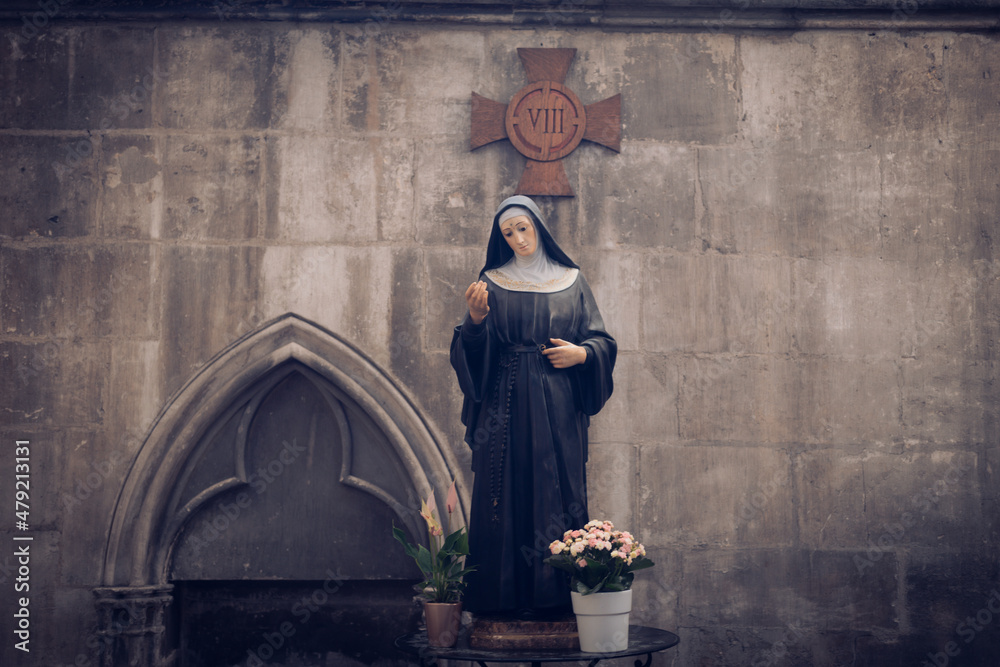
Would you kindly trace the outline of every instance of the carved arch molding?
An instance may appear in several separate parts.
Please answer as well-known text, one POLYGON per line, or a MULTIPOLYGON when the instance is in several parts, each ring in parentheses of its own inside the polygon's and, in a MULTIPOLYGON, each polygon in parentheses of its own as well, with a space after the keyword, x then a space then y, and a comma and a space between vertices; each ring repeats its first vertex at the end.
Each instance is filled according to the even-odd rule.
MULTIPOLYGON (((195 529, 197 525, 223 527, 243 508, 251 513, 253 500, 268 483, 278 487, 282 471, 301 460, 330 455, 320 447, 336 448, 338 478, 328 482, 409 528, 410 535, 420 535, 419 500, 433 491, 441 494, 452 478, 460 478, 455 458, 403 389, 363 353, 331 332, 290 313, 241 338, 210 361, 166 405, 147 436, 127 476, 116 505, 106 544, 101 586, 96 589, 100 633, 105 639, 102 663, 159 665, 163 662, 165 614, 173 599, 171 578, 222 579, 227 563, 189 557, 206 546, 206 534, 195 529), (303 440, 260 434, 261 412, 274 417, 273 396, 289 387, 314 401, 306 413, 322 416, 296 426, 303 440)), ((323 579, 319 562, 292 562, 290 571, 250 571, 247 577, 323 579)), ((245 531, 223 529, 225 539, 255 543, 245 531)), ((337 575, 363 579, 371 573, 349 568, 337 575)), ((460 514, 467 518, 468 494, 460 489, 460 514)), ((328 493, 323 479, 307 481, 328 493)))

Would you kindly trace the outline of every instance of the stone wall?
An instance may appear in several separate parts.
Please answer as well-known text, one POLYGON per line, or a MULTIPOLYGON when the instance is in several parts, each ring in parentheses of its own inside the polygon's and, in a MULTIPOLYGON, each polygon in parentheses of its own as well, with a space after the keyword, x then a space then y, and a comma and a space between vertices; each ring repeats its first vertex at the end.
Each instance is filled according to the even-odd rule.
POLYGON ((0 427, 5 451, 0 499, 13 503, 13 441, 31 440, 31 654, 13 649, 13 516, 2 521, 0 663, 18 665, 95 664, 95 597, 113 508, 128 471, 160 411, 206 363, 242 336, 292 312, 348 340, 395 379, 468 470, 459 421, 460 397, 447 357, 451 329, 463 315, 462 294, 482 263, 490 210, 516 186, 524 161, 507 142, 468 151, 471 91, 506 102, 525 82, 516 47, 575 47, 578 51, 566 82, 585 104, 623 93, 622 153, 585 143, 564 161, 577 198, 540 200, 563 247, 582 264, 620 349, 615 396, 591 426, 591 513, 638 533, 658 566, 638 576, 635 621, 676 630, 683 642, 662 659, 676 665, 916 665, 932 657, 961 665, 990 665, 1000 648, 997 608, 997 400, 995 346, 1000 327, 995 233, 1000 191, 1000 90, 992 77, 1000 52, 995 35, 928 30, 692 31, 529 28, 393 21, 391 14, 362 24, 241 22, 221 14, 202 21, 57 23, 26 36, 20 22, 0 30, 0 277, 0 427))

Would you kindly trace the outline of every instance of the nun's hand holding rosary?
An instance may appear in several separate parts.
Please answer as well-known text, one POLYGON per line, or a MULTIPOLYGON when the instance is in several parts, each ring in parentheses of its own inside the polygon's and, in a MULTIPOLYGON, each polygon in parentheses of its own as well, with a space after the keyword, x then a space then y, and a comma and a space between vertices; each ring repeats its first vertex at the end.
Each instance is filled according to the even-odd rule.
POLYGON ((466 291, 465 296, 468 306, 470 316, 474 324, 481 324, 489 311, 487 288, 485 281, 480 281, 472 283, 466 291))

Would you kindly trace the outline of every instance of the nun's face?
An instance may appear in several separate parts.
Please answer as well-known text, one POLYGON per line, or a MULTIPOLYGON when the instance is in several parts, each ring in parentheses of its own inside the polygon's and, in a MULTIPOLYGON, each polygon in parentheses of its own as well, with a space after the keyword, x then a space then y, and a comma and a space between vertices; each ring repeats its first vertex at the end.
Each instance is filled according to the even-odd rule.
POLYGON ((527 257, 533 254, 537 247, 537 239, 535 227, 531 219, 527 216, 521 215, 506 220, 500 224, 500 230, 509 245, 516 255, 523 257, 527 257))

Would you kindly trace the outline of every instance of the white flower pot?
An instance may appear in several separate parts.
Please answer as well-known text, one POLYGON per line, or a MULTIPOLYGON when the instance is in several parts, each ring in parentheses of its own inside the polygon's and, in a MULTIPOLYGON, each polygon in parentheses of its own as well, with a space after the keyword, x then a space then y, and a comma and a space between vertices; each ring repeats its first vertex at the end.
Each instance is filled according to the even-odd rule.
POLYGON ((585 595, 570 591, 574 613, 576 614, 579 638, 582 652, 607 653, 626 650, 628 646, 629 616, 632 602, 632 590, 611 592, 601 592, 585 595))

